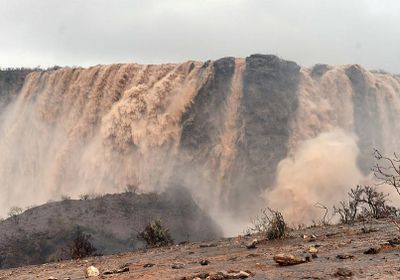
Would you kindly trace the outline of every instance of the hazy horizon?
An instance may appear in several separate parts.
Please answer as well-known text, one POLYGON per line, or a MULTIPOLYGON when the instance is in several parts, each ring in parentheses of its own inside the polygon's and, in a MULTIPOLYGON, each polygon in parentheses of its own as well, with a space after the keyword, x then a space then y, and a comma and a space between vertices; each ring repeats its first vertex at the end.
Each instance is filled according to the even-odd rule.
POLYGON ((1 67, 47 67, 55 65, 86 66, 101 64, 124 63, 134 62, 146 64, 155 64, 193 60, 204 61, 228 56, 243 57, 256 53, 273 54, 305 66, 321 63, 334 64, 360 64, 370 69, 381 69, 394 73, 400 73, 400 63, 397 52, 400 47, 400 19, 397 15, 400 10, 400 2, 392 0, 383 2, 375 0, 335 1, 308 0, 304 1, 287 0, 279 1, 243 0, 231 0, 199 1, 193 0, 139 1, 117 0, 111 2, 104 0, 72 1, 48 0, 35 1, 23 0, 8 1, 0 0, 0 53, 1 67))

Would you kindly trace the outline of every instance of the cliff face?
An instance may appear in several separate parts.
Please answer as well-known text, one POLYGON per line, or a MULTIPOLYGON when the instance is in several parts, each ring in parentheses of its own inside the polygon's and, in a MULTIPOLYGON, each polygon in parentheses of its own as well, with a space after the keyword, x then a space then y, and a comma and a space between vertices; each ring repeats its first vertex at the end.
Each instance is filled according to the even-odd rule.
MULTIPOLYGON (((173 183, 182 184, 193 190, 193 194, 204 208, 226 208, 245 209, 251 206, 258 207, 260 193, 274 185, 278 164, 285 158, 293 156, 303 141, 338 128, 358 136, 359 166, 366 174, 372 162, 370 155, 374 147, 390 153, 399 149, 399 141, 390 133, 397 130, 400 99, 400 78, 390 74, 370 72, 357 65, 332 67, 321 64, 309 69, 271 55, 252 55, 245 59, 227 58, 203 63, 190 61, 182 64, 148 65, 122 64, 78 69, 65 68, 57 70, 33 72, 27 75, 16 99, 3 112, 0 127, 0 203, 4 210, 15 204, 25 205, 42 202, 64 194, 76 196, 84 192, 120 192, 130 183, 145 191, 160 190, 173 183)), ((19 83, 12 83, 14 92, 19 90, 22 78, 19 83)), ((11 91, 0 82, 0 92, 11 91)))
POLYGON ((18 93, 22 87, 24 83, 26 76, 33 70, 27 69, 7 69, 5 70, 0 70, 0 104, 3 106, 7 105, 18 93))

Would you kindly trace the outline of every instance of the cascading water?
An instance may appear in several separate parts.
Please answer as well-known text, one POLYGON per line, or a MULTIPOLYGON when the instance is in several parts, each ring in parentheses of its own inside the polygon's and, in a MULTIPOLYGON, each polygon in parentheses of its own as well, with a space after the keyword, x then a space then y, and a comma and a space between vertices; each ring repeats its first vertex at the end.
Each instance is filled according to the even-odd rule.
MULTIPOLYGON (((253 55, 245 59, 225 58, 214 61, 159 65, 139 65, 135 64, 100 66, 83 69, 63 68, 56 70, 30 72, 13 101, 2 109, 0 128, 0 213, 4 214, 13 205, 25 206, 42 203, 66 194, 75 197, 83 193, 121 192, 129 184, 137 185, 142 191, 159 191, 172 184, 180 184, 189 188, 204 208, 217 210, 230 209, 247 217, 251 211, 265 204, 265 200, 274 207, 286 209, 288 215, 294 215, 303 202, 305 192, 313 200, 302 211, 299 220, 305 220, 314 202, 323 202, 329 198, 341 199, 342 195, 319 196, 319 193, 334 189, 341 192, 367 174, 372 162, 371 149, 377 148, 390 153, 399 149, 399 140, 392 135, 399 125, 396 120, 400 112, 400 78, 394 75, 368 71, 359 66, 334 66, 318 65, 308 69, 274 56, 253 55), (315 172, 325 168, 332 169, 340 176, 345 168, 348 172, 343 180, 328 180, 326 172, 315 172), (285 200, 289 195, 293 200, 285 200)), ((0 88, 2 96, 8 93, 0 88)))

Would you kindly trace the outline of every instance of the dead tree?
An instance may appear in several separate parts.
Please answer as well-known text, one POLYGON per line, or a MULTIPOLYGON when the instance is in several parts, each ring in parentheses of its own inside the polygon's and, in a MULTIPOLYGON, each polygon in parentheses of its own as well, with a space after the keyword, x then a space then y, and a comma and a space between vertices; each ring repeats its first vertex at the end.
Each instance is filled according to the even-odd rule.
POLYGON ((382 155, 376 148, 374 151, 374 156, 376 160, 376 163, 372 170, 373 170, 375 177, 379 180, 378 185, 382 185, 386 184, 394 188, 400 196, 400 159, 398 155, 394 153, 393 157, 389 157, 382 155))

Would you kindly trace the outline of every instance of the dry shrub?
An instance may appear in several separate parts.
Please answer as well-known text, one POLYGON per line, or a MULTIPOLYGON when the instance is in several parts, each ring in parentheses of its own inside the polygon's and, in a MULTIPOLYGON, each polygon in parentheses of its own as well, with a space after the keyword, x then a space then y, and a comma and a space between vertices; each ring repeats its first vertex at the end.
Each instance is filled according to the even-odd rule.
POLYGON ((283 215, 278 211, 268 208, 262 209, 260 215, 258 215, 253 219, 251 221, 251 226, 247 229, 247 233, 252 234, 260 234, 264 236, 269 240, 278 239, 284 238, 286 236, 288 227, 285 221, 283 215))
POLYGON ((168 229, 162 225, 161 221, 157 219, 152 222, 148 223, 143 231, 139 232, 137 236, 138 239, 145 241, 148 247, 158 247, 171 245, 173 244, 173 240, 170 234, 168 229))
POLYGON ((76 227, 73 233, 71 244, 69 245, 70 257, 73 259, 79 259, 87 257, 92 255, 98 250, 92 245, 91 240, 91 236, 90 234, 86 234, 79 228, 81 227, 76 227))
POLYGON ((335 213, 339 214, 341 223, 349 224, 354 222, 374 218, 372 219, 377 219, 386 218, 392 216, 397 216, 397 208, 387 205, 388 201, 388 195, 378 191, 374 187, 366 186, 358 186, 355 188, 350 190, 348 194, 350 200, 340 202, 340 205, 334 207, 335 213))

